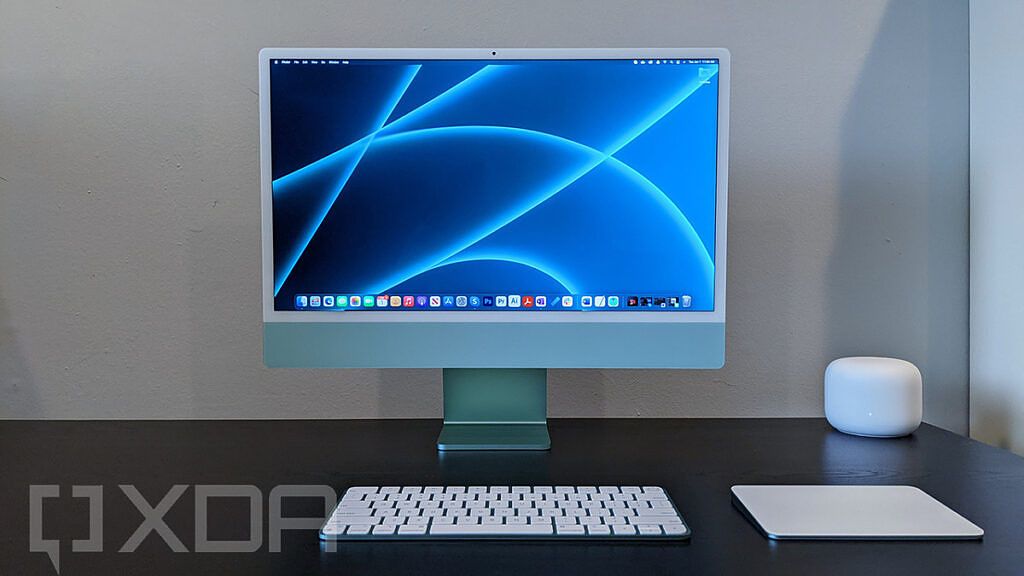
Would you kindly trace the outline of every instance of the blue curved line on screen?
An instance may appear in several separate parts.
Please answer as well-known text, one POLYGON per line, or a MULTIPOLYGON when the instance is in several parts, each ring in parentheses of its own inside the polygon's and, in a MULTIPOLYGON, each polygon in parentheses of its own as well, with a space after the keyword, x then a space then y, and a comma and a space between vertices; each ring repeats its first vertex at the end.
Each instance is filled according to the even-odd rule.
POLYGON ((449 259, 419 273, 421 274, 447 266, 461 263, 472 262, 484 262, 488 261, 507 262, 521 265, 535 270, 547 276, 565 288, 569 294, 573 294, 577 293, 574 283, 565 279, 562 274, 552 271, 549 266, 537 264, 536 262, 528 261, 520 257, 514 257, 505 255, 485 254, 486 255, 449 259))
POLYGON ((629 178, 635 181, 659 203, 665 211, 679 221, 688 239, 694 238, 708 265, 713 266, 709 251, 697 234, 691 222, 682 210, 667 194, 640 172, 625 162, 613 156, 606 156, 603 152, 579 142, 546 132, 514 127, 500 126, 473 125, 469 126, 452 126, 429 128, 379 137, 374 143, 379 147, 411 138, 428 138, 439 132, 458 132, 469 131, 492 132, 510 132, 518 136, 529 137, 556 142, 561 145, 578 149, 587 152, 591 158, 600 159, 594 167, 605 161, 629 178))
MULTIPOLYGON (((687 84, 660 107, 652 112, 646 119, 637 126, 637 130, 632 134, 624 134, 620 141, 606 149, 605 153, 609 156, 613 155, 630 143, 657 123, 680 105, 702 86, 707 79, 698 79, 687 84)), ((714 73, 708 79, 717 74, 717 66, 714 73)))
POLYGON ((674 212, 678 215, 677 222, 683 235, 689 242, 696 252, 702 256, 700 264, 707 279, 713 278, 714 263, 707 247, 690 221, 676 203, 662 190, 645 176, 627 164, 614 157, 610 157, 610 166, 636 182, 657 202, 662 205, 663 210, 670 213, 674 212))
POLYGON ((484 77, 506 68, 506 66, 496 65, 486 65, 467 77, 416 108, 397 118, 385 124, 379 131, 390 129, 414 116, 419 115, 436 106, 440 101, 450 99, 454 95, 463 92, 469 87, 478 85, 484 77))
MULTIPOLYGON (((712 278, 713 262, 707 249, 687 217, 665 193, 648 179, 624 162, 586 145, 553 134, 520 128, 497 126, 450 126, 425 129, 384 136, 376 140, 375 145, 382 146, 408 138, 429 137, 439 132, 460 131, 490 131, 511 132, 519 136, 550 140, 565 146, 571 146, 585 151, 593 159, 579 170, 549 188, 547 193, 542 194, 535 200, 514 211, 498 224, 485 227, 483 231, 455 250, 443 256, 432 258, 430 262, 422 262, 414 267, 419 270, 411 273, 407 270, 379 283, 378 287, 366 289, 367 293, 382 293, 448 260, 520 218, 560 192, 606 161, 641 185, 647 192, 651 193, 662 206, 680 221, 682 232, 698 254, 702 255, 701 266, 707 278, 712 278)), ((647 124, 643 131, 651 127, 647 124)), ((633 137, 638 137, 642 131, 633 137)))
MULTIPOLYGON (((361 140, 366 142, 359 151, 354 161, 342 175, 333 197, 326 203, 314 226, 305 235, 305 239, 301 243, 301 248, 297 249, 289 258, 280 277, 275 281, 274 296, 276 296, 320 227, 356 168, 379 131, 379 129, 361 140)), ((416 65, 411 68, 404 81, 399 83, 398 88, 390 106, 386 110, 382 117, 377 124, 382 126, 403 97, 419 71, 423 65, 416 65)))
POLYGON ((284 184, 287 180, 300 179, 305 175, 314 173, 321 166, 329 162, 329 160, 343 154, 350 149, 367 138, 373 138, 381 131, 392 128, 397 124, 436 106, 439 101, 446 99, 476 83, 488 72, 498 69, 495 65, 487 65, 416 108, 389 122, 385 123, 391 112, 383 120, 379 128, 357 140, 319 159, 273 181, 273 185, 284 184))

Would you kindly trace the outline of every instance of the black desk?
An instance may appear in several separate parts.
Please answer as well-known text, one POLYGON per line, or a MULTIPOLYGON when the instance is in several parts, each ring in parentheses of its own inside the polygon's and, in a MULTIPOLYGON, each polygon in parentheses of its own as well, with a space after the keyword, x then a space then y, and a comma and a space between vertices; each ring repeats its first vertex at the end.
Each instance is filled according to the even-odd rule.
MULTIPOLYGON (((927 425, 905 440, 869 440, 840 435, 816 418, 771 420, 556 420, 551 423, 553 449, 548 453, 436 453, 433 444, 441 423, 433 420, 390 421, 0 422, 0 576, 54 573, 45 553, 29 553, 29 484, 59 484, 61 497, 43 500, 43 537, 60 540, 62 574, 473 574, 880 574, 1024 574, 1024 459, 927 425), (666 487, 693 529, 693 540, 686 544, 498 543, 405 543, 341 544, 334 553, 324 552, 313 531, 285 532, 282 553, 267 552, 267 498, 273 485, 323 483, 340 491, 351 484, 502 484, 656 484, 666 487), (738 483, 912 484, 921 487, 986 530, 984 542, 769 542, 731 506, 729 486, 738 483), (143 519, 117 485, 134 484, 153 506, 177 483, 190 486, 164 519, 190 551, 194 540, 194 486, 198 484, 252 484, 263 493, 263 547, 252 554, 175 553, 153 532, 133 554, 117 552, 143 519), (72 553, 70 539, 88 536, 88 500, 70 497, 73 485, 103 485, 103 553, 72 553)), ((244 538, 249 535, 246 501, 216 500, 210 503, 210 538, 244 538)), ((307 499, 288 502, 285 515, 322 515, 322 507, 307 499)))

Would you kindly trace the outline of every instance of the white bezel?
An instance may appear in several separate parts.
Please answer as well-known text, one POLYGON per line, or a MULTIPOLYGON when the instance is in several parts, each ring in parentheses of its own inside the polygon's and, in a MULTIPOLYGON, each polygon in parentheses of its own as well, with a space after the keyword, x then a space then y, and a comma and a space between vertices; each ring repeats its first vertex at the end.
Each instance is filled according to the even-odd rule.
POLYGON ((259 52, 260 165, 261 175, 263 322, 414 322, 453 323, 476 322, 651 322, 688 323, 725 321, 728 153, 730 54, 725 48, 676 48, 552 49, 512 48, 464 49, 397 49, 265 48, 259 52), (437 311, 371 310, 328 312, 277 311, 273 309, 273 244, 270 115, 270 59, 293 59, 472 60, 668 59, 717 59, 719 66, 718 130, 714 299, 715 307, 713 311, 516 311, 437 311))

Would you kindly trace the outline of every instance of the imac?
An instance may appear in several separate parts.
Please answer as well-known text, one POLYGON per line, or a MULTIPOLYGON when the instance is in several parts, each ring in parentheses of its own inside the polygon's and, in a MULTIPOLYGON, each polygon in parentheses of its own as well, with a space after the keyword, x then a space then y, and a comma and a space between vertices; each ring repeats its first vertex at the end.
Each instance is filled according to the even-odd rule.
POLYGON ((729 56, 725 49, 339 49, 267 48, 259 54, 264 360, 270 367, 443 367, 444 421, 438 449, 548 449, 546 368, 718 368, 724 365, 729 56))

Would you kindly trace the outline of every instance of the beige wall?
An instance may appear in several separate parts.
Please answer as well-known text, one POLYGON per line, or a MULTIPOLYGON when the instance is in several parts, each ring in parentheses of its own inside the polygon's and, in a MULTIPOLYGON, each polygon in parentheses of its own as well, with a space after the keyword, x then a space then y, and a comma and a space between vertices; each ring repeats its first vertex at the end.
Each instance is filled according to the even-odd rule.
POLYGON ((267 370, 261 363, 257 125, 257 49, 266 46, 503 46, 520 47, 725 46, 733 52, 727 367, 720 371, 557 370, 550 374, 553 416, 821 416, 821 371, 833 357, 855 354, 894 355, 917 362, 926 378, 925 419, 963 433, 967 430, 967 319, 968 21, 966 0, 857 0, 576 2, 543 0, 498 3, 478 0, 341 2, 285 1, 168 2, 3 0, 0 14, 0 418, 307 417, 440 416, 439 370, 267 370))
POLYGON ((1021 29, 1024 18, 1024 4, 1017 0, 986 0, 970 2, 971 88, 971 233, 970 428, 972 437, 1024 454, 1024 161, 1024 34, 1021 29))

